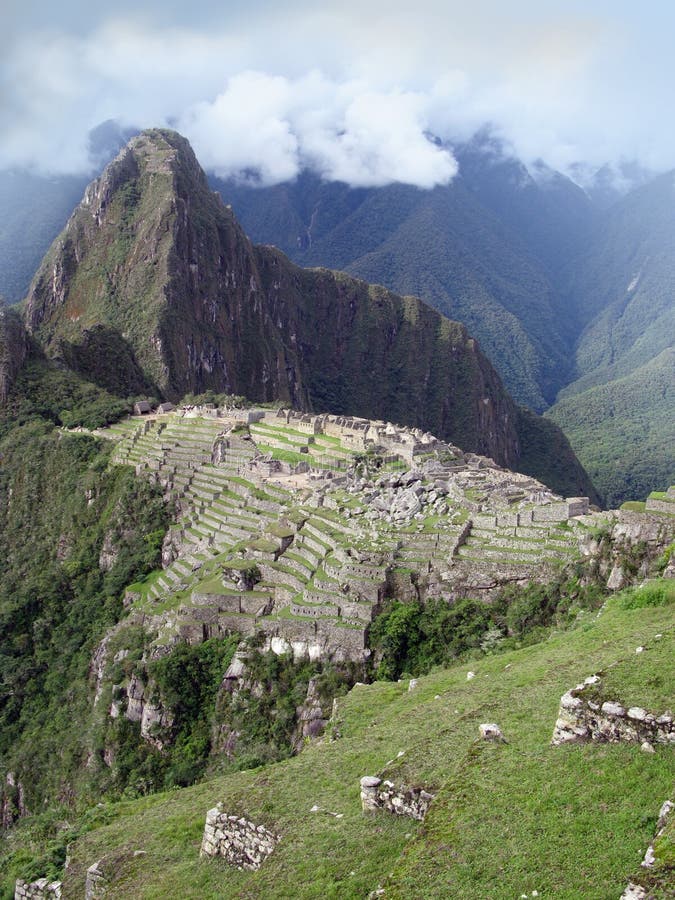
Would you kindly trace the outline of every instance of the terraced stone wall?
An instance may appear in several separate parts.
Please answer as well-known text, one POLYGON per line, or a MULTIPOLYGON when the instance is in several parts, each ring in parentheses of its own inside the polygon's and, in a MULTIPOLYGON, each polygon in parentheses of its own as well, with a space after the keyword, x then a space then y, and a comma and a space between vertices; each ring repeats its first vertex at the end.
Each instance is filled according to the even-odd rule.
POLYGON ((675 745, 675 725, 671 712, 657 716, 640 707, 625 708, 619 701, 595 702, 593 698, 601 680, 596 676, 592 676, 563 695, 551 743, 555 745, 571 742, 595 741, 600 742, 628 742, 646 744, 651 747, 655 744, 675 745))

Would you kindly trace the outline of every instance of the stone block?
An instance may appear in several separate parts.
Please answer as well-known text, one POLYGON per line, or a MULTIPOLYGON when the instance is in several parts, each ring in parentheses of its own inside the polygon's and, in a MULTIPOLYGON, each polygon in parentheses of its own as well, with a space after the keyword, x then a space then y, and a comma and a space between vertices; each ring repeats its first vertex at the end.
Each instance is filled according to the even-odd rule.
POLYGON ((497 724, 493 723, 484 723, 479 726, 479 731, 481 739, 497 742, 505 742, 505 739, 501 730, 497 724))

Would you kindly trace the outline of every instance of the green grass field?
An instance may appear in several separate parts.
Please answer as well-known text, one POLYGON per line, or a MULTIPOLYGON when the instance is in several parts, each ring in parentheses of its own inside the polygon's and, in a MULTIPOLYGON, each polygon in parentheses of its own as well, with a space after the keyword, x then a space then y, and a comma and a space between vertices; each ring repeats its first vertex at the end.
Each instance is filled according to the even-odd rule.
MULTIPOLYGON (((638 703, 643 682, 654 713, 674 706, 673 604, 626 610, 616 598, 598 615, 588 613, 574 630, 517 651, 483 658, 420 678, 416 689, 408 693, 408 681, 357 686, 340 702, 336 721, 328 729, 341 737, 308 746, 299 756, 267 767, 209 780, 193 787, 109 806, 100 815, 111 820, 72 843, 63 897, 82 897, 87 866, 112 851, 145 851, 121 865, 112 895, 119 898, 364 898, 381 883, 390 898, 518 898, 535 890, 547 898, 617 898, 635 871, 654 833, 659 807, 673 793, 674 749, 660 746, 650 755, 631 745, 549 746, 561 694, 588 675, 601 670, 618 673, 612 682, 638 703), (206 811, 220 801, 226 809, 266 825, 284 836, 279 846, 257 873, 235 871, 220 860, 199 860, 199 848, 206 811), (424 824, 382 813, 363 815, 359 801, 359 777, 386 771, 390 778, 434 788, 438 793, 424 824), (497 745, 477 741, 479 723, 498 722, 509 743, 497 745), (327 812, 309 812, 315 804, 327 812)), ((653 895, 664 899, 675 886, 667 883, 653 895)))

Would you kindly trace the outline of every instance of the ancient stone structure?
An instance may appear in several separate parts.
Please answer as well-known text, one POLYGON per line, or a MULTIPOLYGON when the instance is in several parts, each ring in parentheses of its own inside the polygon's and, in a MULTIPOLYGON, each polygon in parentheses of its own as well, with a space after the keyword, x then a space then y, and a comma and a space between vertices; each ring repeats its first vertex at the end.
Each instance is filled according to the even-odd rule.
POLYGON ((651 494, 646 501, 646 510, 649 512, 667 513, 671 515, 675 515, 675 486, 670 486, 667 492, 663 495, 656 492, 651 494))
POLYGON ((205 826, 200 855, 213 857, 222 856, 230 864, 240 869, 257 870, 264 860, 274 849, 281 839, 281 835, 276 835, 262 825, 254 823, 242 817, 226 814, 220 804, 207 812, 205 826))
POLYGON ((664 744, 675 745, 675 726, 672 713, 666 712, 658 717, 639 707, 626 708, 619 702, 608 700, 598 702, 599 677, 594 675, 564 694, 561 699, 559 711, 551 743, 556 746, 564 743, 589 741, 606 742, 635 742, 645 745, 664 744))
MULTIPOLYGON (((451 604, 466 597, 492 599, 506 583, 546 582, 558 576, 561 567, 583 555, 604 560, 598 531, 613 526, 611 541, 646 544, 654 560, 675 537, 675 522, 669 516, 620 513, 589 515, 587 498, 562 499, 532 478, 497 467, 492 461, 463 451, 418 430, 354 417, 304 414, 278 409, 218 409, 206 405, 180 408, 169 415, 131 419, 110 428, 110 436, 118 442, 113 461, 131 466, 160 485, 178 510, 178 519, 164 538, 161 570, 145 589, 136 586, 124 596, 128 614, 122 628, 139 624, 148 636, 148 648, 141 664, 170 652, 180 641, 193 645, 232 634, 259 637, 262 650, 317 661, 365 663, 369 660, 368 629, 386 597, 425 602, 438 599, 451 604)), ((109 712, 140 723, 142 736, 159 748, 171 737, 172 720, 150 680, 140 670, 115 686, 109 712)), ((109 661, 105 638, 95 655, 91 670, 99 697, 109 661)), ((304 710, 300 740, 315 734, 323 718, 314 702, 304 710)))
POLYGON ((397 815, 404 815, 417 820, 423 820, 435 795, 422 788, 410 787, 403 785, 397 786, 391 781, 382 779, 376 776, 364 776, 360 780, 362 809, 366 812, 371 812, 382 809, 397 815))
POLYGON ((59 880, 51 882, 46 878, 41 878, 36 881, 28 883, 20 879, 16 880, 14 896, 15 900, 60 900, 62 884, 59 880))

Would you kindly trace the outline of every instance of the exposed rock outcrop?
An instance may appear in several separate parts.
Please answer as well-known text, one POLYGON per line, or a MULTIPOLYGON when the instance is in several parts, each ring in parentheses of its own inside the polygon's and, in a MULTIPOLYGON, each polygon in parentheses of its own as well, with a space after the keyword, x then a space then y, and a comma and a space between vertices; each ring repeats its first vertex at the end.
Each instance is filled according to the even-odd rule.
MULTIPOLYGON (((664 834, 671 820, 675 804, 671 800, 666 800, 660 809, 657 824, 657 829, 654 839, 647 849, 641 865, 643 872, 653 870, 657 861, 655 853, 655 844, 664 834)), ((651 882, 649 886, 638 883, 644 877, 640 874, 634 877, 629 883, 621 896, 621 900, 646 900, 655 895, 651 889, 655 885, 651 882)), ((672 871, 672 867, 666 864, 666 873, 665 878, 668 884, 658 885, 666 888, 665 896, 671 894, 669 889, 671 880, 668 876, 668 868, 672 871)), ((661 879, 657 873, 657 884, 661 879)))

